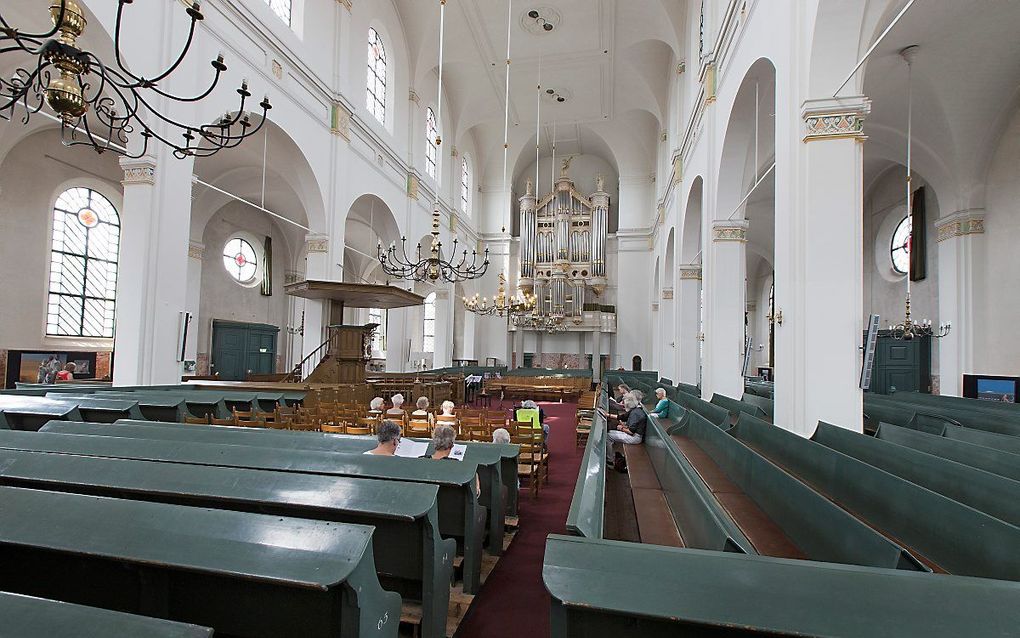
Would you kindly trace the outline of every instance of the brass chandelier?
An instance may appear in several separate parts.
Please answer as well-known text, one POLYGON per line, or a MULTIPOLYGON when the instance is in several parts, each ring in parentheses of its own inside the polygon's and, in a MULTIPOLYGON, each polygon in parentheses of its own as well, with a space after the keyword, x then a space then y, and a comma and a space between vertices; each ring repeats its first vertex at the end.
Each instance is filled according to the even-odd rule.
POLYGON ((237 90, 240 100, 236 111, 228 112, 211 124, 194 126, 177 122, 153 106, 158 99, 190 104, 201 101, 212 93, 226 68, 222 53, 210 63, 216 73, 205 91, 193 96, 177 96, 162 90, 159 85, 179 68, 191 47, 198 22, 203 20, 199 0, 192 0, 185 9, 190 19, 188 36, 181 52, 169 67, 151 77, 135 75, 125 67, 121 50, 121 32, 125 5, 132 4, 134 0, 118 0, 114 41, 114 65, 108 65, 92 52, 78 48, 77 41, 86 30, 87 20, 77 0, 51 0, 49 7, 52 29, 39 33, 24 32, 14 27, 0 13, 0 54, 17 53, 35 58, 30 66, 16 69, 11 78, 0 78, 0 118, 11 120, 18 105, 24 109, 23 124, 48 105, 62 124, 62 141, 66 146, 87 145, 100 153, 110 151, 130 157, 140 157, 146 154, 150 140, 155 139, 171 147, 176 158, 209 156, 222 149, 235 147, 262 128, 271 105, 267 96, 260 102, 261 116, 254 116, 245 109, 251 95, 245 80, 237 90), (136 133, 142 140, 137 154, 127 150, 130 139, 136 133))
POLYGON ((480 297, 477 293, 472 297, 463 297, 463 304, 468 311, 484 316, 513 317, 532 312, 535 308, 537 300, 534 296, 521 292, 509 298, 506 293, 506 280, 504 274, 500 272, 498 292, 490 302, 488 297, 480 297))

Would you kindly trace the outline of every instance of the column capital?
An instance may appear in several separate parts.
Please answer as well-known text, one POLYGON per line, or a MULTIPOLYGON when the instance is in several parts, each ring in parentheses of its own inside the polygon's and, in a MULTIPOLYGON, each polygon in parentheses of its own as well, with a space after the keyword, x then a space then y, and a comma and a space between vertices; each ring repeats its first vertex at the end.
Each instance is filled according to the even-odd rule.
POLYGON ((746 242, 749 223, 745 220, 717 220, 712 222, 712 233, 713 241, 718 242, 730 241, 741 242, 746 242))
POLYGON ((701 265, 685 265, 679 267, 679 280, 702 280, 702 269, 701 265))
POLYGON ((352 114, 341 102, 333 102, 331 106, 331 133, 340 137, 349 143, 351 139, 350 129, 352 114))
POLYGON ((410 172, 412 173, 408 173, 407 182, 407 196, 412 199, 417 200, 419 199, 419 195, 420 179, 416 173, 410 172))
POLYGON ((413 87, 409 89, 409 100, 420 106, 420 96, 413 87))
POLYGON ((865 96, 854 96, 850 97, 806 100, 802 105, 801 113, 805 123, 804 142, 828 139, 854 139, 863 140, 867 138, 863 133, 863 123, 871 109, 871 100, 865 96))
POLYGON ((120 165, 124 172, 123 185, 142 184, 154 185, 155 181, 155 174, 156 162, 152 157, 132 158, 122 157, 119 161, 120 165))
POLYGON ((981 209, 970 209, 955 212, 938 220, 935 225, 937 230, 937 239, 938 243, 957 237, 980 234, 984 234, 985 230, 984 223, 985 212, 981 209))
POLYGON ((756 312, 757 308, 757 303, 754 301, 750 301, 746 303, 746 310, 748 313, 752 313, 756 312))
POLYGON ((674 297, 674 290, 671 286, 667 288, 663 288, 662 293, 662 300, 672 300, 674 297))
POLYGON ((329 249, 329 241, 330 239, 328 235, 315 233, 310 233, 305 236, 305 245, 308 253, 328 253, 329 249))
POLYGON ((202 262, 204 255, 205 245, 199 242, 191 241, 189 243, 188 254, 189 258, 195 259, 202 262))
POLYGON ((295 270, 285 270, 284 281, 285 285, 289 285, 304 280, 304 275, 302 272, 295 270))

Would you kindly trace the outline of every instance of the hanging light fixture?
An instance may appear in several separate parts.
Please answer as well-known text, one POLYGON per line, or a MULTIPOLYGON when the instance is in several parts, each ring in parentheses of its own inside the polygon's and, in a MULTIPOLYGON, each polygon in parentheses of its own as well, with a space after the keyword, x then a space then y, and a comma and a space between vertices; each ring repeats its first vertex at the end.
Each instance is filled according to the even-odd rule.
MULTIPOLYGON (((395 241, 385 249, 381 241, 377 244, 377 257, 386 276, 398 279, 435 282, 441 279, 447 282, 454 283, 482 277, 487 271, 489 263, 488 249, 484 250, 482 262, 478 263, 478 250, 472 250, 470 264, 468 260, 468 251, 464 249, 460 260, 456 261, 459 241, 455 236, 452 247, 452 258, 448 260, 444 256, 440 234, 441 219, 439 193, 437 188, 432 215, 431 244, 423 258, 422 244, 418 243, 414 259, 406 253, 406 237, 401 237, 401 246, 398 252, 395 241)), ((443 87, 442 81, 445 29, 445 10, 446 0, 440 0, 439 62, 438 73, 437 121, 442 127, 443 87)), ((442 140, 438 132, 434 143, 439 150, 442 140)))
POLYGON ((502 271, 499 275, 499 282, 498 293, 489 301, 488 297, 480 297, 477 293, 472 297, 463 297, 464 306, 468 311, 485 316, 513 317, 533 311, 536 305, 536 300, 534 296, 519 292, 511 297, 506 294, 506 279, 502 271))
POLYGON ((203 19, 198 0, 194 0, 184 9, 192 21, 184 47, 172 65, 156 75, 144 77, 133 74, 122 64, 121 31, 124 7, 134 0, 118 0, 114 45, 114 65, 107 65, 94 54, 77 46, 77 40, 85 31, 88 21, 76 0, 50 0, 49 11, 53 27, 43 33, 26 33, 14 27, 0 14, 0 54, 22 53, 35 59, 31 67, 17 68, 10 78, 0 78, 0 118, 11 120, 18 105, 24 109, 23 124, 47 105, 62 124, 62 141, 66 146, 87 145, 101 153, 109 150, 130 157, 140 157, 147 152, 150 140, 155 139, 171 147, 176 157, 209 156, 222 149, 235 147, 262 128, 271 105, 267 96, 259 105, 262 115, 254 118, 245 108, 250 94, 246 80, 237 91, 240 97, 236 111, 228 112, 212 124, 193 126, 178 122, 156 109, 152 102, 162 99, 185 103, 197 102, 212 94, 226 68, 222 53, 211 64, 216 73, 206 90, 194 96, 177 96, 160 89, 159 85, 179 68, 192 45, 197 24, 203 19), (126 147, 135 132, 142 138, 141 147, 137 154, 130 153, 126 147))
POLYGON ((891 336, 898 340, 909 340, 926 337, 941 338, 947 336, 951 330, 951 323, 947 322, 936 326, 929 320, 914 321, 911 316, 911 281, 913 262, 910 258, 913 246, 913 224, 912 155, 912 62, 918 47, 914 45, 901 50, 900 54, 907 63, 908 76, 906 174, 906 195, 907 217, 910 228, 907 245, 908 263, 906 280, 905 317, 903 321, 890 327, 891 336))

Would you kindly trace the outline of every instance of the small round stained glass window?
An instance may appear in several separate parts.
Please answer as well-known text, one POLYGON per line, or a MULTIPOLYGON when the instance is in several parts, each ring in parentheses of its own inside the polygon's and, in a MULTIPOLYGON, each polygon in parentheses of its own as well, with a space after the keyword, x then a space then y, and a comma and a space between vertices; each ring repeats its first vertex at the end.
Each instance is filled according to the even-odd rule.
POLYGON ((86 207, 78 211, 77 216, 79 223, 86 228, 91 229, 97 227, 100 221, 98 214, 90 208, 86 207))
POLYGON ((255 280, 258 268, 258 258, 254 249, 249 242, 241 238, 233 238, 228 241, 224 247, 223 260, 227 272, 240 284, 248 284, 255 280))
POLYGON ((894 271, 905 276, 909 271, 910 263, 910 247, 912 224, 911 217, 908 215, 898 224, 893 234, 891 242, 890 253, 891 260, 894 271))

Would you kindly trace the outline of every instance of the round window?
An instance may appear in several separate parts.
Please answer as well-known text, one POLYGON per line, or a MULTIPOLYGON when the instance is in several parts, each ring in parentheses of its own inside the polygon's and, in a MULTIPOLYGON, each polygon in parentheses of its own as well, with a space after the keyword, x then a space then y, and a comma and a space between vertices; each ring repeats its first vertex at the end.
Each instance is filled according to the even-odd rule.
POLYGON ((890 256, 893 268, 898 274, 905 275, 909 272, 910 262, 910 247, 912 224, 911 218, 908 214, 897 226, 892 236, 890 250, 890 256))
POLYGON ((256 278, 258 271, 258 257, 252 245, 244 239, 235 237, 229 240, 224 246, 223 259, 224 265, 227 271, 239 284, 246 285, 252 283, 256 278))

